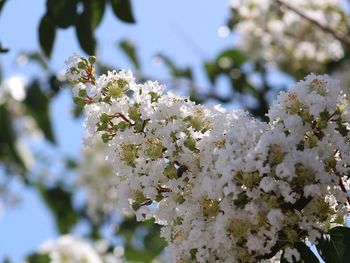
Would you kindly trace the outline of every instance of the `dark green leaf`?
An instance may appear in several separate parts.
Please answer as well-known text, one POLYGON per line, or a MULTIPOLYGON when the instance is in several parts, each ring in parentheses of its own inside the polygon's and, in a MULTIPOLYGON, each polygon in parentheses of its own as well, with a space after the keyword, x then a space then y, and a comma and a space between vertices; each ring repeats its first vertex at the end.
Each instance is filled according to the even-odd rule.
POLYGON ((28 256, 26 260, 26 262, 31 263, 50 263, 51 261, 50 256, 47 254, 33 254, 29 256, 28 256))
POLYGON ((212 84, 215 84, 216 79, 218 76, 218 75, 222 73, 222 72, 219 67, 216 63, 215 63, 208 62, 204 64, 205 68, 208 78, 212 84))
POLYGON ((47 63, 44 57, 41 53, 35 52, 31 53, 23 53, 22 55, 27 57, 29 61, 38 63, 40 65, 42 69, 47 71, 49 68, 47 63))
POLYGON ((8 1, 6 0, 0 0, 0 12, 1 12, 4 6, 4 4, 8 1))
POLYGON ((50 86, 51 94, 53 96, 57 95, 60 90, 60 88, 62 84, 57 78, 55 75, 51 75, 49 78, 49 82, 50 86))
POLYGON ((27 91, 27 95, 24 103, 29 114, 33 117, 36 122, 38 126, 42 131, 47 139, 54 143, 55 139, 53 133, 50 117, 49 108, 49 100, 48 95, 41 90, 39 82, 36 80, 34 80, 29 87, 27 91))
POLYGON ((326 263, 348 263, 350 258, 350 228, 346 227, 333 227, 329 232, 329 236, 324 236, 319 240, 317 245, 316 245, 320 255, 324 259, 326 263))
POLYGON ((73 159, 69 158, 67 158, 65 164, 66 162, 66 168, 70 170, 73 170, 77 168, 77 161, 73 159))
POLYGON ((193 76, 191 68, 185 67, 184 68, 176 66, 174 62, 168 57, 162 54, 158 54, 157 56, 165 65, 169 69, 172 76, 176 78, 184 78, 189 80, 193 80, 193 76))
POLYGON ((310 247, 309 247, 303 242, 299 242, 294 245, 294 246, 298 251, 300 254, 300 259, 301 257, 300 263, 319 263, 319 261, 315 254, 311 251, 310 247))
POLYGON ((105 11, 106 1, 107 0, 92 0, 91 4, 92 6, 92 24, 93 28, 95 28, 99 25, 102 20, 105 11))
POLYGON ((93 29, 93 14, 91 0, 87 1, 84 1, 84 9, 83 13, 79 15, 76 24, 76 32, 80 46, 88 55, 93 55, 95 54, 96 42, 93 29))
POLYGON ((76 20, 77 12, 77 1, 75 0, 47 0, 47 5, 46 3, 47 11, 47 15, 56 26, 62 28, 66 28, 74 24, 76 20))
POLYGON ((0 53, 7 53, 9 50, 7 47, 3 46, 2 42, 1 44, 0 42, 0 53))
POLYGON ((6 109, 6 104, 2 104, 0 107, 0 122, 1 126, 0 131, 0 159, 3 160, 8 161, 17 165, 21 168, 25 170, 25 163, 18 152, 15 145, 16 141, 16 134, 14 130, 10 112, 6 109))
POLYGON ((233 70, 237 70, 237 74, 239 77, 240 67, 246 60, 246 58, 240 51, 233 49, 229 49, 220 53, 214 61, 208 62, 205 63, 205 69, 207 73, 207 75, 212 84, 215 84, 216 79, 219 75, 224 74, 228 74, 230 78, 233 72, 234 74, 233 70))
POLYGON ((111 0, 112 9, 115 15, 121 20, 127 23, 135 23, 135 21, 132 10, 131 1, 132 0, 111 0))
POLYGON ((49 58, 51 55, 56 34, 56 30, 55 26, 51 21, 47 15, 44 15, 41 20, 39 27, 39 39, 40 45, 45 55, 49 58))
MULTIPOLYGON (((298 261, 293 261, 296 263, 319 263, 319 261, 315 254, 311 251, 310 247, 309 247, 303 242, 299 242, 294 244, 294 248, 299 252, 300 256, 300 260, 298 261)), ((284 257, 284 250, 281 256, 280 263, 289 263, 284 257)))
POLYGON ((140 69, 140 65, 139 60, 136 53, 135 47, 133 43, 127 40, 122 40, 119 44, 119 46, 131 61, 136 69, 140 69))
POLYGON ((159 235, 159 226, 153 222, 155 220, 148 220, 141 223, 136 221, 134 217, 126 217, 120 225, 118 234, 123 236, 125 243, 125 256, 128 261, 137 262, 143 262, 147 263, 150 262, 162 252, 166 244, 166 243, 159 235), (141 246, 135 246, 135 240, 142 241, 141 246), (145 233, 141 237, 138 233, 145 233))
POLYGON ((56 221, 57 227, 60 233, 64 234, 69 232, 73 226, 77 223, 78 217, 73 208, 72 203, 72 193, 69 192, 58 186, 53 188, 47 188, 43 186, 39 186, 40 192, 45 202, 51 210, 55 217, 56 221))
POLYGON ((219 63, 222 58, 226 58, 229 59, 233 66, 237 66, 235 67, 242 65, 245 61, 246 63, 246 57, 240 51, 233 49, 228 49, 230 50, 226 50, 220 53, 217 59, 216 59, 219 63))

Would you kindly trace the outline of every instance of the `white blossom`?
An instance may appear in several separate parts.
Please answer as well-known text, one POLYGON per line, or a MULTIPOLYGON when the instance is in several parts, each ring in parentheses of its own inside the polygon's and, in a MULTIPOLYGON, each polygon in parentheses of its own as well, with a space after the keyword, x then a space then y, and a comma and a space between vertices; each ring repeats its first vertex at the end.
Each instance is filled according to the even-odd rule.
MULTIPOLYGON (((318 27, 308 20, 302 17, 294 11, 274 0, 231 0, 232 16, 236 23, 234 29, 238 36, 238 48, 248 54, 252 59, 263 60, 271 63, 290 73, 307 72, 325 72, 324 64, 331 61, 337 61, 344 57, 344 50, 339 40, 335 39, 332 35, 318 27)), ((294 1, 284 1, 301 13, 316 21, 323 26, 329 27, 335 31, 341 32, 346 35, 347 31, 347 15, 341 4, 341 0, 292 0, 294 1)))
MULTIPOLYGON (((163 93, 163 87, 156 82, 136 83, 130 73, 113 71, 99 77, 98 81, 88 80, 93 89, 101 92, 90 97, 85 96, 87 117, 86 122, 87 134, 86 141, 93 145, 102 138, 106 147, 102 160, 107 160, 112 169, 112 175, 102 183, 103 175, 92 169, 96 174, 91 183, 97 187, 106 183, 101 189, 109 189, 108 185, 115 186, 116 204, 121 211, 134 212, 139 220, 154 218, 156 222, 162 225, 161 235, 167 240, 171 262, 256 262, 257 258, 268 254, 280 239, 292 244, 309 238, 314 241, 316 236, 315 229, 326 232, 329 220, 345 216, 349 205, 340 184, 347 183, 346 175, 349 171, 349 125, 348 120, 349 98, 343 93, 339 83, 327 76, 310 75, 287 92, 281 92, 268 114, 270 122, 264 123, 253 118, 246 112, 239 110, 230 111, 217 107, 206 107, 193 103, 186 97, 163 93)), ((290 263, 293 257, 298 261, 299 255, 291 246, 283 251, 290 263)))

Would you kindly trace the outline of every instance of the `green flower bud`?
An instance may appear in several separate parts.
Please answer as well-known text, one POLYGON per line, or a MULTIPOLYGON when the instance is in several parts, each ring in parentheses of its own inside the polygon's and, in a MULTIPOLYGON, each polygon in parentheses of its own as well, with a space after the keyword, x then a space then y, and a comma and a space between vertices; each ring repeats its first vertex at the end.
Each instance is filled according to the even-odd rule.
POLYGON ((178 174, 177 170, 172 164, 168 164, 165 168, 163 172, 164 176, 165 176, 170 179, 176 179, 178 178, 178 174))
POLYGON ((122 144, 120 148, 121 159, 128 165, 130 166, 134 166, 135 164, 137 153, 138 148, 136 145, 132 144, 122 144))
POLYGON ((319 140, 319 139, 315 134, 311 132, 307 132, 306 136, 305 140, 306 139, 310 148, 316 147, 319 140))
POLYGON ((237 239, 245 238, 246 236, 246 234, 250 226, 250 223, 240 219, 232 218, 228 226, 228 231, 237 239))
POLYGON ((176 199, 176 202, 179 204, 183 204, 181 203, 185 202, 185 200, 186 200, 182 194, 179 194, 176 199))
POLYGON ((184 146, 188 148, 189 150, 194 151, 196 150, 196 140, 191 137, 187 138, 184 142, 184 146))
POLYGON ((335 218, 334 223, 342 225, 344 225, 345 221, 343 216, 339 215, 335 218))
POLYGON ((289 225, 294 225, 298 224, 300 219, 298 214, 291 212, 287 212, 287 215, 286 220, 289 225))
POLYGON ((122 132, 128 127, 128 123, 124 122, 126 121, 122 121, 117 124, 117 129, 122 132))
POLYGON ((85 106, 85 103, 83 98, 79 97, 75 97, 74 96, 73 101, 76 105, 82 106, 85 106))
POLYGON ((86 89, 80 89, 79 92, 79 96, 84 98, 85 97, 87 96, 87 92, 86 89))
POLYGON ((138 120, 141 118, 141 114, 138 106, 136 105, 128 109, 128 113, 130 118, 131 119, 136 122, 138 120))
POLYGON ((322 80, 318 79, 314 79, 310 84, 311 88, 314 90, 320 95, 324 97, 327 95, 327 91, 325 87, 326 86, 326 82, 322 80))
POLYGON ((308 185, 315 182, 315 175, 313 171, 307 168, 301 163, 297 163, 296 165, 295 163, 295 172, 297 176, 291 180, 291 185, 297 187, 302 187, 306 185, 308 185))
POLYGON ((108 143, 110 139, 110 135, 107 133, 103 133, 101 136, 102 140, 104 143, 108 143))
POLYGON ((239 208, 244 209, 244 208, 246 205, 250 200, 248 196, 247 197, 246 193, 242 192, 240 193, 239 193, 234 201, 233 201, 235 206, 237 206, 239 208))
POLYGON ((163 153, 163 147, 162 143, 159 139, 155 138, 148 138, 146 142, 146 152, 145 150, 146 155, 152 159, 157 159, 161 157, 163 153))
POLYGON ((324 160, 324 163, 325 169, 328 173, 329 172, 336 168, 337 162, 335 158, 333 157, 330 158, 326 160, 324 160))
POLYGON ((293 244, 299 240, 298 234, 293 228, 287 227, 282 230, 288 241, 289 242, 292 244, 293 244))
POLYGON ((100 115, 100 119, 99 117, 100 122, 105 123, 107 123, 109 119, 109 115, 107 113, 103 113, 100 115))
POLYGON ((115 98, 119 98, 123 97, 124 93, 124 92, 123 88, 122 88, 115 86, 111 86, 109 89, 109 93, 111 96, 111 97, 115 98))
POLYGON ((204 216, 209 217, 215 217, 219 213, 220 209, 219 203, 220 204, 218 200, 214 200, 205 198, 202 202, 203 214, 204 216))
POLYGON ((205 114, 199 111, 197 114, 198 115, 191 116, 187 116, 189 117, 184 118, 184 121, 189 123, 189 124, 195 131, 199 131, 204 132, 207 130, 208 130, 208 123, 206 122, 205 121, 203 116, 201 115, 205 114))
POLYGON ((96 57, 94 56, 90 56, 88 59, 88 60, 90 63, 91 64, 97 63, 96 62, 96 57))
POLYGON ((78 61, 78 68, 81 69, 87 69, 87 66, 85 62, 84 61, 80 61, 79 63, 78 61))
POLYGON ((143 194, 141 191, 136 191, 138 192, 135 192, 134 202, 132 203, 132 207, 134 211, 136 211, 143 205, 148 201, 149 201, 143 194))
POLYGON ((279 207, 278 199, 277 196, 271 195, 268 196, 270 197, 266 200, 268 201, 266 202, 270 209, 271 208, 275 208, 279 207))
POLYGON ((258 171, 253 171, 255 172, 244 173, 242 174, 242 178, 241 182, 247 187, 250 188, 255 185, 259 183, 261 178, 258 171))
POLYGON ((274 166, 279 164, 283 161, 284 157, 284 154, 280 146, 275 144, 271 145, 270 146, 268 152, 269 157, 268 158, 269 164, 270 166, 274 166))
POLYGON ((147 94, 149 94, 151 98, 151 102, 153 103, 154 102, 158 102, 158 101, 161 96, 157 93, 152 91, 147 94))
POLYGON ((140 118, 139 120, 135 122, 134 127, 136 133, 138 133, 143 132, 144 128, 144 123, 140 118))

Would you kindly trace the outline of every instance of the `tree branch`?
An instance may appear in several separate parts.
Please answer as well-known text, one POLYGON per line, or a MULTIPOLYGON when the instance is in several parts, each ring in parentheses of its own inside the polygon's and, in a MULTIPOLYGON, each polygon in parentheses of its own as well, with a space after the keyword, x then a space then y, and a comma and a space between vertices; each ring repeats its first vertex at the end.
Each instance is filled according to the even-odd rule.
POLYGON ((290 10, 299 15, 299 16, 313 24, 325 32, 333 36, 333 37, 341 42, 350 49, 350 40, 345 34, 336 31, 330 27, 326 25, 324 25, 318 21, 306 15, 306 14, 287 3, 282 0, 276 0, 276 2, 290 10))

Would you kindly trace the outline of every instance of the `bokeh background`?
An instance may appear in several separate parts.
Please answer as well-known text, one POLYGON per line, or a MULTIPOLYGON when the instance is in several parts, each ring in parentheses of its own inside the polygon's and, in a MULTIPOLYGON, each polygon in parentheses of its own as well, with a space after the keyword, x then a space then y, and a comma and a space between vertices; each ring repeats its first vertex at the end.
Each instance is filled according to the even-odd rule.
MULTIPOLYGON (((99 61, 117 68, 133 69, 133 65, 119 46, 120 41, 127 40, 135 44, 138 56, 144 72, 156 79, 165 80, 170 79, 168 71, 157 54, 164 53, 180 66, 192 66, 198 86, 208 87, 208 81, 203 71, 203 61, 213 59, 216 54, 224 48, 232 46, 232 38, 223 38, 229 33, 218 30, 225 24, 230 12, 227 1, 223 0, 217 1, 171 1, 154 0, 150 1, 133 1, 133 12, 136 20, 136 24, 128 24, 116 19, 111 7, 107 6, 102 22, 96 31, 96 38, 98 42, 96 51, 99 61)), ((1 203, 0 224, 0 259, 7 257, 11 258, 14 262, 19 262, 46 240, 53 239, 59 236, 55 223, 55 218, 35 188, 28 187, 14 176, 9 181, 10 191, 21 200, 14 206, 9 206, 1 203)), ((8 52, 0 55, 2 80, 18 78, 28 84, 33 78, 40 78, 45 83, 47 76, 40 64, 29 58, 31 53, 41 52, 40 44, 37 33, 40 21, 46 10, 46 0, 12 0, 6 2, 0 15, 0 34, 2 44, 9 48, 8 52)), ((69 89, 61 86, 59 94, 52 99, 49 108, 56 145, 39 140, 39 144, 34 146, 41 155, 47 155, 51 158, 66 156, 73 159, 78 158, 81 153, 83 141, 83 118, 73 118, 72 113, 73 105, 69 89)), ((85 54, 79 45, 74 28, 58 30, 52 53, 51 59, 46 61, 53 73, 58 74, 65 70, 64 61, 74 53, 85 54)), ((71 181, 74 174, 65 172, 59 166, 55 169, 50 168, 46 177, 59 177, 63 180, 71 181)), ((82 223, 74 227, 72 231, 77 234, 83 234, 86 229, 82 223)), ((5 171, 1 168, 0 173, 4 181, 5 171)), ((111 230, 107 226, 104 232, 111 230)))
MULTIPOLYGON (((340 57, 329 56, 322 62, 317 61, 309 54, 318 49, 319 39, 307 31, 315 27, 297 16, 297 26, 305 30, 294 43, 306 39, 308 49, 298 59, 293 52, 283 53, 284 35, 280 39, 282 43, 270 42, 273 52, 280 49, 285 56, 282 64, 273 56, 255 56, 243 47, 239 37, 240 18, 234 6, 228 0, 176 1, 152 0, 142 1, 132 0, 0 0, 0 217, 0 262, 19 262, 31 255, 47 240, 53 240, 64 234, 85 238, 91 245, 105 240, 103 251, 116 257, 109 262, 116 262, 120 259, 132 262, 154 262, 167 261, 163 249, 165 244, 159 237, 159 228, 151 222, 136 223, 133 217, 126 217, 113 210, 113 190, 104 188, 105 177, 100 178, 99 170, 104 164, 94 151, 88 158, 83 151, 84 116, 81 108, 73 103, 70 89, 62 76, 65 70, 64 61, 75 52, 83 56, 96 55, 98 62, 98 71, 103 73, 108 69, 131 69, 140 81, 147 79, 158 80, 177 93, 190 96, 196 102, 208 104, 221 104, 228 108, 244 108, 259 119, 266 119, 265 114, 277 92, 286 89, 307 73, 328 73, 342 78, 344 87, 348 87, 349 53, 345 43, 339 43, 342 52, 340 57), (101 199, 106 198, 107 208, 100 204, 101 199)), ((256 42, 255 49, 264 52, 265 39, 254 31, 251 35, 256 42)), ((344 14, 348 14, 349 1, 341 1, 344 14)), ((342 29, 347 35, 349 23, 347 18, 342 29)), ((32 256, 29 262, 46 262, 32 256)), ((108 179, 114 180, 110 173, 108 179)))

